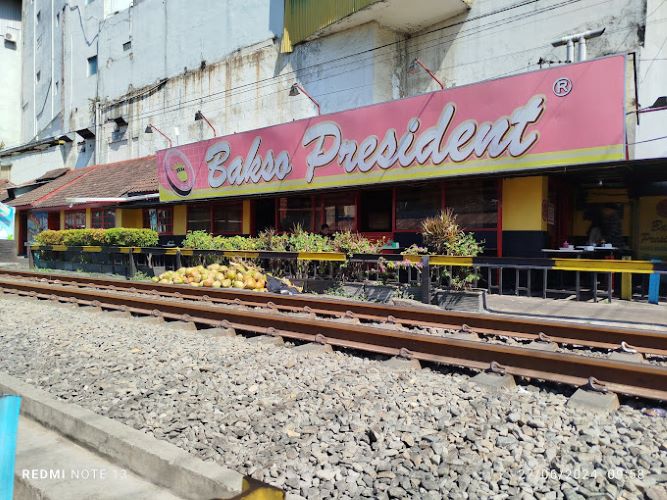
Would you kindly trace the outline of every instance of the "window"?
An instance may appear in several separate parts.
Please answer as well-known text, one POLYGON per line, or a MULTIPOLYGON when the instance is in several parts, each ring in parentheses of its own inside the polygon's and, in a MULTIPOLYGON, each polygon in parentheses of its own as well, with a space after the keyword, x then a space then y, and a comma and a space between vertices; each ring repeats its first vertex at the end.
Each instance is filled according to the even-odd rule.
POLYGON ((498 183, 496 179, 486 179, 482 180, 470 180, 447 183, 445 193, 445 203, 448 208, 452 208, 458 217, 458 222, 461 227, 470 229, 475 228, 485 228, 489 229, 497 227, 498 211, 498 183))
POLYGON ((41 71, 37 71, 36 76, 36 82, 39 82, 41 79, 41 71))
POLYGON ((279 225, 281 230, 288 231, 292 231, 295 226, 300 225, 304 230, 313 231, 312 222, 313 208, 311 196, 302 196, 300 197, 279 198, 279 225))
POLYGON ((171 234, 173 230, 173 207, 162 207, 160 208, 152 208, 144 210, 144 227, 152 229, 161 234, 171 234))
POLYGON ((73 210, 71 211, 65 211, 65 229, 86 229, 86 210, 73 210))
POLYGON ((209 232, 211 231, 211 208, 207 205, 187 205, 187 230, 192 231, 201 230, 209 232))
MULTIPOLYGON (((322 196, 323 223, 328 224, 330 231, 354 231, 356 226, 356 214, 355 193, 342 193, 326 195, 322 196)), ((319 230, 319 226, 314 229, 319 230)))
POLYGON ((123 50, 126 51, 130 50, 132 46, 132 42, 130 41, 123 43, 123 50))
POLYGON ((388 232, 392 231, 392 190, 382 190, 362 191, 360 197, 360 221, 359 228, 361 232, 388 232))
POLYGON ((56 13, 56 20, 55 22, 57 28, 60 24, 60 12, 56 13))
POLYGON ((49 212, 48 215, 48 229, 53 230, 60 230, 60 213, 58 212, 49 212))
POLYGON ((412 186, 397 186, 396 203, 396 231, 420 231, 421 227, 421 222, 426 218, 434 216, 438 214, 442 207, 442 193, 440 185, 434 185, 412 186))
POLYGON ((115 227, 115 209, 111 208, 104 208, 100 209, 93 209, 91 212, 91 228, 99 228, 106 229, 115 227))
POLYGON ((98 67, 97 64, 97 56, 92 56, 87 59, 88 65, 88 76, 91 76, 97 74, 98 67))
POLYGON ((59 91, 59 83, 57 80, 55 83, 54 91, 54 95, 58 95, 59 91))
POLYGON ((36 22, 39 23, 41 22, 41 11, 37 11, 36 16, 36 22))
POLYGON ((243 214, 243 209, 242 202, 235 202, 226 204, 213 206, 213 232, 216 234, 225 234, 230 233, 239 234, 243 232, 242 224, 243 214))

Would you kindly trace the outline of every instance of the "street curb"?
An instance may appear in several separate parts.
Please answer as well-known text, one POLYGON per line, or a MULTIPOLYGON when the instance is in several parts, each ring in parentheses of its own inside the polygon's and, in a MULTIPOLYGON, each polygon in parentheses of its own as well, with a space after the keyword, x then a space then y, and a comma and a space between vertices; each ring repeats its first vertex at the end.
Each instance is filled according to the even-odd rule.
POLYGON ((98 415, 75 404, 59 402, 48 393, 25 383, 5 373, 0 373, 0 393, 18 394, 22 397, 21 414, 85 447, 144 478, 185 498, 197 500, 216 498, 281 499, 285 496, 281 490, 259 482, 212 462, 204 462, 172 444, 159 440, 109 418, 98 415))

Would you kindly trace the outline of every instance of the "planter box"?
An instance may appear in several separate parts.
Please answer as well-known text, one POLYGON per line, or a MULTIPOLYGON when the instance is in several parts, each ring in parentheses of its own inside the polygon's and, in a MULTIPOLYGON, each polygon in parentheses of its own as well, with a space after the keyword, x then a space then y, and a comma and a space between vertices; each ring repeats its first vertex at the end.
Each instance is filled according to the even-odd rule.
POLYGON ((332 279, 308 279, 303 281, 304 292, 321 294, 335 286, 336 282, 332 279))
POLYGON ((112 274, 114 271, 114 266, 111 264, 99 264, 90 267, 94 267, 97 268, 97 272, 102 273, 112 274))
POLYGON ((485 308, 485 290, 468 290, 464 291, 442 290, 436 290, 434 300, 436 304, 446 310, 462 311, 467 312, 482 312, 485 308))
POLYGON ((382 303, 387 303, 392 297, 396 290, 396 286, 358 283, 344 283, 342 287, 351 297, 356 298, 365 297, 368 301, 382 303))

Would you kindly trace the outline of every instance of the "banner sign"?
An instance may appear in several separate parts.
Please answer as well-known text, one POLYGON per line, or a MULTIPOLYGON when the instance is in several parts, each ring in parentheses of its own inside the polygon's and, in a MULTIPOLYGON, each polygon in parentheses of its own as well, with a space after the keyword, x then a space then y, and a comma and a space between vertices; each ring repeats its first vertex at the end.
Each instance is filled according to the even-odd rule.
POLYGON ((14 240, 14 230, 15 224, 14 220, 15 212, 15 208, 2 203, 0 203, 0 240, 14 240))
POLYGON ((48 212, 42 211, 32 211, 28 214, 27 223, 27 235, 29 243, 33 243, 36 235, 48 229, 48 212))
POLYGON ((560 166, 625 160, 625 56, 614 56, 596 60, 552 68, 327 115, 320 116, 158 151, 158 174, 161 201, 170 201, 298 191, 486 173, 510 172, 560 166))

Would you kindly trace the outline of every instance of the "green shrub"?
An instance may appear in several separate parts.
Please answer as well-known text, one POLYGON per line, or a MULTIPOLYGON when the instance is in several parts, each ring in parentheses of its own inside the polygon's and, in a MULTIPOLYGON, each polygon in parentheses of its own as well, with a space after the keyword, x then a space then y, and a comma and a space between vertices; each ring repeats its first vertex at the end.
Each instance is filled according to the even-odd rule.
POLYGON ((335 251, 345 253, 349 255, 356 254, 375 254, 380 253, 382 246, 387 242, 383 239, 372 241, 370 240, 359 233, 348 231, 342 231, 334 234, 332 244, 335 251))
MULTIPOLYGON (((483 244, 477 241, 472 233, 468 233, 462 230, 458 224, 456 214, 449 208, 437 216, 426 219, 422 222, 422 234, 424 242, 429 250, 441 255, 474 257, 483 252, 483 244)), ((453 267, 451 274, 444 266, 440 270, 442 277, 447 278, 451 288, 460 290, 468 288, 479 277, 473 268, 463 267, 453 267)))
POLYGON ((183 242, 182 245, 183 248, 189 248, 201 250, 212 250, 216 248, 213 236, 205 231, 201 230, 195 231, 188 231, 186 237, 183 242))
POLYGON ((39 233, 35 236, 35 243, 38 245, 63 245, 63 236, 62 231, 54 230, 46 230, 39 233))
POLYGON ((106 239, 105 230, 101 229, 74 229, 72 230, 65 230, 61 231, 62 235, 62 244, 69 246, 101 246, 106 245, 106 239))
POLYGON ((279 234, 273 229, 268 229, 259 233, 257 238, 258 242, 258 250, 271 251, 280 251, 282 252, 287 251, 288 245, 288 235, 284 234, 279 234))
POLYGON ((151 229, 119 228, 113 228, 105 230, 106 244, 109 246, 121 246, 144 247, 153 247, 157 246, 159 239, 158 233, 151 229))
POLYGON ((214 247, 216 250, 239 251, 257 251, 259 248, 259 242, 256 238, 240 236, 232 236, 228 237, 218 236, 214 238, 214 247))
POLYGON ((55 245, 78 246, 126 246, 147 247, 156 246, 158 242, 158 235, 155 231, 148 229, 118 228, 110 229, 85 229, 53 230, 46 230, 36 235, 35 242, 39 245, 55 245))
POLYGON ((324 236, 306 231, 301 226, 297 225, 294 228, 292 233, 288 235, 288 251, 297 252, 331 252, 333 249, 330 239, 324 236))

